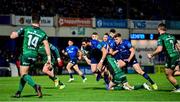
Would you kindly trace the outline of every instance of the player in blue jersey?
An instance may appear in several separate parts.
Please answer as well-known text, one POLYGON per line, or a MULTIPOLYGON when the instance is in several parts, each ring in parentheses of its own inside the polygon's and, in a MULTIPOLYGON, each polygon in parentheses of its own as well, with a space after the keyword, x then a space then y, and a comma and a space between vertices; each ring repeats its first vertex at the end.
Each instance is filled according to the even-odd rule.
POLYGON ((68 82, 70 82, 74 81, 73 75, 72 72, 71 67, 73 67, 76 72, 82 77, 84 83, 87 79, 83 73, 81 71, 78 66, 77 62, 78 58, 80 60, 82 56, 82 54, 78 47, 73 45, 75 43, 71 40, 69 40, 68 43, 68 47, 66 47, 66 51, 63 50, 62 53, 69 56, 70 60, 67 65, 66 68, 70 76, 70 78, 68 82), (79 55, 79 56, 76 55, 80 54, 79 55))
POLYGON ((155 90, 159 89, 158 88, 155 82, 148 76, 148 74, 143 71, 140 66, 135 56, 135 50, 132 46, 130 41, 125 39, 123 40, 122 41, 121 35, 122 34, 118 33, 114 36, 115 43, 116 43, 114 47, 113 48, 113 52, 110 53, 113 55, 117 54, 115 55, 119 56, 115 58, 118 60, 118 64, 120 67, 121 68, 125 67, 130 65, 133 66, 133 67, 137 73, 141 75, 147 80, 151 83, 153 89, 155 90))
POLYGON ((97 76, 96 80, 98 81, 100 79, 101 75, 101 68, 103 67, 103 63, 106 57, 107 52, 105 48, 104 48, 102 43, 101 43, 97 40, 93 39, 95 40, 84 39, 82 42, 82 46, 84 49, 84 50, 88 51, 90 56, 89 58, 85 56, 84 55, 84 59, 85 59, 87 63, 89 63, 91 67, 91 71, 97 76))

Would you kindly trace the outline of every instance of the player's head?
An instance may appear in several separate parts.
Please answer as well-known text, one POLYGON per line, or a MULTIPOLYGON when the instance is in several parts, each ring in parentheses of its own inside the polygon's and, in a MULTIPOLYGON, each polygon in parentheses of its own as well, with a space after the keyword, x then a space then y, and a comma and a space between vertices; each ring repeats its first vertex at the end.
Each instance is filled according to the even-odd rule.
POLYGON ((74 42, 73 40, 69 40, 68 43, 69 46, 71 46, 75 43, 74 42))
POLYGON ((122 40, 121 35, 122 34, 118 33, 114 35, 114 39, 117 45, 118 44, 122 42, 122 40))
POLYGON ((33 14, 32 17, 32 23, 39 24, 41 19, 40 15, 36 14, 33 14))
POLYGON ((161 34, 165 32, 166 32, 167 29, 165 24, 164 23, 160 23, 158 26, 158 32, 161 34))
POLYGON ((109 35, 112 37, 114 37, 114 36, 116 32, 116 30, 114 29, 110 29, 109 35))
POLYGON ((109 36, 108 33, 105 33, 103 37, 103 41, 106 42, 107 41, 109 36))
POLYGON ((90 40, 90 38, 86 38, 82 39, 82 44, 81 42, 82 47, 86 48, 87 47, 91 45, 90 40))
POLYGON ((98 40, 99 36, 97 32, 93 32, 91 36, 92 39, 94 40, 98 40))

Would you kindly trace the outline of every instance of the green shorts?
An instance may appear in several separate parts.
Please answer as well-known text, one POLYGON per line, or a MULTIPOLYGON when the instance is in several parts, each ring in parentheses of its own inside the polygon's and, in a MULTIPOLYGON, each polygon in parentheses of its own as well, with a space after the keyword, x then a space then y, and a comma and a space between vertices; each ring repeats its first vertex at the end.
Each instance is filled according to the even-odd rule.
POLYGON ((179 62, 179 56, 175 56, 173 57, 168 57, 167 60, 165 64, 165 68, 169 68, 174 70, 174 69, 177 65, 179 62))
POLYGON ((29 54, 27 53, 22 55, 21 54, 20 63, 22 66, 29 66, 37 60, 37 54, 31 54, 33 53, 29 54))

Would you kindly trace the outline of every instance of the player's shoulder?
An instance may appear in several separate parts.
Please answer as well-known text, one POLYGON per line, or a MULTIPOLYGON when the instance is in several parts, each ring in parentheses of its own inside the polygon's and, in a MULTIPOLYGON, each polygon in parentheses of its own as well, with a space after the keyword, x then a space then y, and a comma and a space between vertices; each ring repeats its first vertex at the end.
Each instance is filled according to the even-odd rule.
POLYGON ((125 43, 129 43, 131 42, 127 39, 126 39, 121 40, 125 43))

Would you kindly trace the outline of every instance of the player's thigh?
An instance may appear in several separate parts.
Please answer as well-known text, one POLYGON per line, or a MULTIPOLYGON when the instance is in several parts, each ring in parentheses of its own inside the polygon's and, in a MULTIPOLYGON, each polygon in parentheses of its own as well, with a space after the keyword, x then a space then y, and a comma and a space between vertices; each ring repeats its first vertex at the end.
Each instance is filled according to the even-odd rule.
POLYGON ((165 72, 166 76, 172 76, 174 72, 175 71, 170 68, 165 68, 165 72))
POLYGON ((126 63, 122 60, 118 60, 118 64, 120 68, 127 66, 126 65, 126 63))
POLYGON ((73 65, 73 64, 69 62, 66 67, 66 69, 70 69, 73 65))
POLYGON ((20 66, 20 72, 21 76, 26 75, 24 74, 28 74, 29 68, 29 66, 20 66))
POLYGON ((73 67, 76 71, 79 71, 79 67, 76 63, 73 67))
POLYGON ((97 64, 91 64, 91 71, 94 72, 97 70, 97 64))

